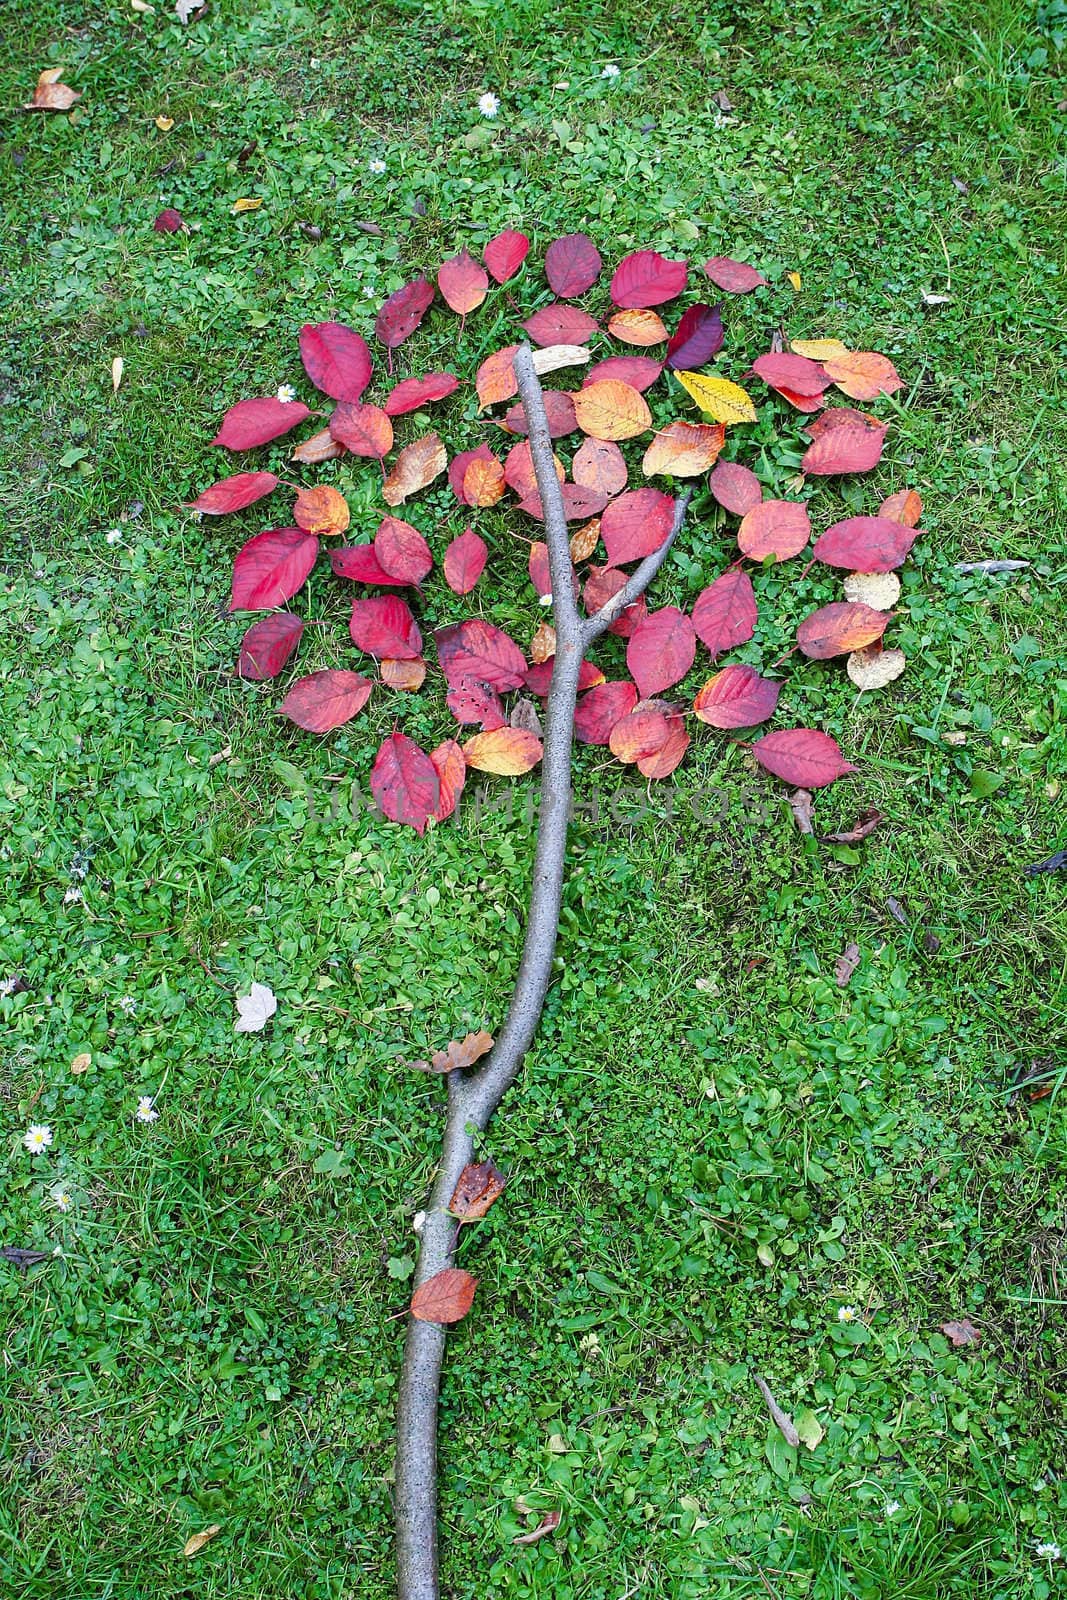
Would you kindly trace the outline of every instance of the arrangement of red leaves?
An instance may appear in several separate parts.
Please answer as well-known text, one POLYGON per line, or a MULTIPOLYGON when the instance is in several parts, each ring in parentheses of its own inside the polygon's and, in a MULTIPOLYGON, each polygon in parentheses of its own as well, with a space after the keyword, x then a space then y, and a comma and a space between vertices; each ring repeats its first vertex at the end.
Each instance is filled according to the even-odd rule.
MULTIPOLYGON (((922 503, 913 489, 899 489, 876 509, 814 528, 805 486, 821 477, 869 472, 882 458, 889 421, 864 409, 901 387, 889 358, 830 339, 778 339, 748 364, 729 352, 723 304, 699 300, 679 308, 692 274, 730 296, 775 287, 753 265, 717 256, 698 268, 652 249, 633 250, 607 276, 595 243, 580 231, 552 240, 543 255, 550 298, 538 287, 528 234, 508 227, 474 253, 468 248, 402 284, 376 312, 372 337, 385 351, 385 373, 368 337, 339 320, 305 324, 299 332, 299 357, 316 398, 240 397, 227 409, 210 444, 238 455, 271 445, 314 416, 319 426, 289 454, 294 463, 368 472, 383 506, 368 527, 337 485, 313 482, 297 488, 289 524, 252 534, 234 557, 229 611, 258 613, 241 640, 235 675, 251 684, 279 678, 303 645, 306 622, 290 608, 326 553, 334 579, 350 587, 351 667, 313 671, 292 681, 277 710, 295 726, 320 737, 351 722, 375 695, 411 696, 437 684, 458 734, 425 751, 396 723, 377 751, 369 783, 384 816, 422 831, 454 814, 469 770, 512 778, 535 768, 542 754, 536 700, 506 701, 517 692, 543 699, 551 684, 555 634, 543 621, 526 650, 481 614, 423 629, 423 609, 472 594, 504 549, 483 517, 510 496, 527 523, 526 566, 537 602, 552 605, 552 577, 539 527, 544 518, 512 362, 522 337, 535 346, 571 542, 573 589, 590 615, 620 593, 634 565, 660 548, 673 526, 676 481, 696 486, 693 519, 735 529, 737 559, 712 573, 690 606, 633 604, 611 622, 616 662, 610 677, 592 659, 583 663, 574 729, 578 742, 602 747, 652 780, 675 771, 700 725, 732 734, 768 723, 790 685, 748 663, 719 659, 757 637, 760 617, 752 571, 799 559, 847 574, 844 599, 820 606, 798 624, 794 645, 799 665, 849 656, 849 675, 862 690, 903 670, 900 651, 880 653, 900 584, 893 576, 918 538, 922 503), (486 303, 514 340, 485 354, 474 372, 415 370, 393 382, 392 359, 437 305, 463 329, 486 303), (758 416, 756 403, 773 406, 799 439, 800 474, 788 481, 735 460, 758 416), (452 457, 423 414, 462 391, 471 376, 483 420, 480 440, 452 457), (693 699, 666 699, 698 663, 711 672, 693 699), (432 489, 435 515, 420 530, 406 507, 432 489), (533 311, 519 310, 510 287, 517 280, 536 294, 533 311), (875 655, 894 670, 862 674, 875 655), (573 302, 592 291, 599 297, 591 309, 573 302)), ((808 792, 854 770, 829 733, 795 726, 765 733, 750 744, 751 756, 767 772, 808 792)), ((249 465, 201 490, 189 509, 213 517, 244 510, 281 487, 278 473, 249 465)), ((447 1323, 464 1314, 474 1287, 465 1274, 444 1274, 416 1291, 414 1313, 447 1323)), ((439 1054, 430 1070, 451 1071, 475 1035, 439 1054)), ((70 94, 45 74, 37 103, 70 94)), ((179 214, 164 211, 153 224, 160 233, 183 228, 179 214)))

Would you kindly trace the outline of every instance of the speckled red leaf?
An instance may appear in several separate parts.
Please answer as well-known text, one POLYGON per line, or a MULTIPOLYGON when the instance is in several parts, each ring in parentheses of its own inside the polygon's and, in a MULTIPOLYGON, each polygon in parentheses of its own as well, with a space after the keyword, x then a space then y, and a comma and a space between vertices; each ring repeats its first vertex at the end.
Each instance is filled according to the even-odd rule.
POLYGON ((372 544, 363 544, 355 546, 341 547, 331 551, 330 559, 333 572, 338 576, 367 584, 389 587, 406 586, 407 580, 392 577, 384 571, 377 558, 372 544))
POLYGON ((645 250, 632 253, 620 262, 612 277, 610 292, 613 303, 623 309, 643 309, 660 305, 674 298, 685 289, 688 278, 688 269, 685 260, 670 260, 654 251, 645 250))
MULTIPOLYGON (((554 655, 531 666, 527 671, 525 677, 525 685, 528 690, 539 697, 545 697, 549 692, 554 664, 554 655)), ((579 671, 578 693, 582 693, 605 682, 603 671, 590 659, 583 659, 579 671)))
POLYGON ((370 383, 372 372, 372 358, 365 340, 354 330, 338 321, 304 325, 299 334, 300 355, 307 374, 316 387, 337 400, 358 401, 370 383))
POLYGON ((724 345, 724 333, 720 307, 699 303, 686 310, 668 344, 665 365, 669 368, 687 371, 697 369, 710 360, 724 345))
POLYGON ((453 311, 462 316, 469 314, 483 302, 488 291, 489 279, 485 268, 464 249, 456 256, 445 261, 439 269, 437 279, 438 286, 444 299, 453 311))
POLYGON ((752 370, 771 387, 789 390, 801 396, 819 396, 831 383, 820 365, 809 358, 789 352, 771 352, 758 357, 752 364, 752 370))
POLYGON ((342 443, 352 453, 360 457, 382 460, 392 447, 394 438, 392 422, 386 412, 377 406, 360 402, 339 402, 330 418, 329 425, 330 434, 342 443))
POLYGON ((412 525, 402 519, 386 516, 380 523, 373 545, 374 556, 388 577, 409 584, 419 584, 432 569, 433 559, 425 539, 412 525))
POLYGON ((584 233, 575 233, 558 238, 548 248, 545 258, 545 272, 550 286, 555 294, 562 298, 573 298, 585 292, 596 280, 601 270, 601 257, 590 239, 584 233))
POLYGON ((359 673, 338 669, 327 669, 306 676, 293 684, 278 710, 298 726, 310 732, 324 734, 352 719, 366 704, 372 689, 371 681, 359 673))
POLYGON ((625 488, 628 471, 626 462, 618 445, 612 441, 606 441, 587 437, 573 456, 571 469, 574 482, 583 487, 595 490, 607 496, 617 495, 625 488))
POLYGON ((411 1301, 411 1314, 418 1320, 443 1324, 452 1324, 462 1320, 471 1308, 478 1279, 461 1269, 449 1268, 439 1272, 416 1289, 411 1301))
POLYGON ((613 379, 623 382, 640 393, 644 392, 654 384, 662 372, 662 363, 650 357, 634 356, 612 356, 598 363, 587 372, 583 380, 583 388, 592 383, 613 379))
POLYGON ((533 343, 541 347, 563 344, 582 346, 598 328, 597 320, 579 308, 563 304, 552 304, 542 308, 529 317, 522 325, 533 343))
POLYGON ((719 654, 752 638, 757 620, 757 606, 752 584, 746 572, 738 568, 725 572, 701 593, 693 608, 692 619, 696 634, 712 655, 719 654))
POLYGON ((863 649, 882 637, 890 619, 889 613, 877 610, 860 602, 834 602, 818 609, 803 620, 797 628, 798 645, 803 654, 812 659, 825 659, 863 649))
POLYGON ((493 278, 499 285, 509 281, 519 269, 525 259, 530 247, 530 239, 519 230, 505 229, 488 242, 483 251, 484 263, 493 278))
POLYGON ((675 509, 674 497, 652 487, 645 487, 619 495, 604 511, 601 522, 601 534, 611 565, 615 566, 642 558, 658 549, 670 531, 675 509))
POLYGON ((272 609, 285 605, 302 586, 315 563, 319 547, 319 539, 296 526, 264 531, 246 543, 235 558, 229 609, 251 611, 272 609))
POLYGON ((474 677, 501 691, 519 688, 525 682, 526 664, 524 656, 512 639, 500 629, 480 619, 470 620, 437 630, 434 636, 441 668, 449 682, 458 682, 465 676, 474 677))
MULTIPOLYGON (((573 433, 577 427, 574 398, 569 392, 548 389, 543 392, 543 399, 551 439, 556 439, 573 433)), ((524 410, 521 403, 511 407, 505 415, 503 422, 504 428, 512 434, 526 436, 528 432, 524 410)))
POLYGON ((575 737, 579 742, 592 745, 607 746, 613 726, 632 711, 637 703, 638 695, 636 687, 626 679, 605 682, 589 690, 579 698, 576 706, 574 724, 575 737))
POLYGON ((275 474, 265 471, 238 473, 219 481, 203 491, 187 507, 206 515, 222 515, 243 509, 271 493, 280 481, 275 474))
POLYGON ((835 523, 817 539, 813 548, 813 558, 831 566, 862 573, 886 573, 902 565, 918 535, 918 531, 894 519, 878 516, 857 516, 835 523))
POLYGON ((456 740, 446 739, 430 753, 429 758, 438 776, 440 788, 440 799, 433 815, 437 821, 443 821, 454 812, 465 784, 467 768, 461 747, 456 740))
POLYGON ((766 770, 793 786, 808 789, 825 786, 842 776, 857 769, 845 760, 835 739, 818 730, 799 728, 772 732, 752 744, 752 754, 766 770))
POLYGON ((759 480, 749 468, 734 462, 718 461, 709 476, 708 485, 715 500, 725 509, 735 515, 743 516, 762 501, 763 493, 759 480))
POLYGON ((422 648, 421 634, 407 604, 395 594, 353 600, 349 629, 352 640, 358 649, 377 657, 385 657, 396 660, 411 660, 420 656, 422 648))
POLYGON ((420 378, 411 378, 403 380, 394 387, 385 401, 384 410, 389 417, 403 415, 445 398, 455 392, 459 386, 459 380, 454 374, 447 372, 435 372, 420 378))
POLYGON ((288 612, 278 612, 253 624, 243 636, 236 671, 241 678, 251 681, 262 681, 272 679, 279 675, 299 644, 304 625, 302 619, 288 612))
POLYGON ((226 413, 219 431, 211 441, 212 445, 221 446, 235 451, 254 448, 283 435, 311 415, 309 408, 300 401, 283 402, 274 397, 263 397, 236 402, 226 413))
MULTIPOLYGON (((607 504, 607 496, 599 491, 572 483, 565 483, 560 487, 566 522, 584 521, 600 513, 607 504)), ((536 491, 522 500, 519 509, 539 522, 545 520, 540 494, 536 491)))
POLYGON ((453 539, 445 553, 443 564, 443 570, 446 581, 451 590, 458 595, 469 593, 477 583, 487 562, 488 550, 484 540, 469 528, 453 539))
POLYGON ((383 813, 391 820, 412 826, 421 836, 430 817, 435 815, 441 800, 441 786, 437 771, 429 756, 409 737, 395 730, 383 742, 378 751, 370 777, 371 790, 383 813))
POLYGON ((730 258, 718 257, 705 262, 703 269, 710 279, 723 291, 733 293, 747 293, 759 286, 766 286, 769 281, 753 267, 745 263, 730 258))
POLYGON ((482 681, 472 677, 464 677, 449 688, 445 699, 448 708, 459 723, 480 725, 485 730, 494 730, 506 726, 507 720, 499 694, 482 681))
POLYGON ((812 440, 838 427, 854 426, 884 432, 887 425, 871 413, 864 412, 852 407, 837 406, 828 407, 810 421, 803 423, 802 428, 812 440))
POLYGON ((419 276, 393 293, 382 306, 376 318, 375 333, 380 342, 391 349, 396 348, 415 332, 433 301, 434 285, 424 277, 419 276))
POLYGON ((638 623, 627 645, 627 666, 643 698, 655 695, 679 682, 691 668, 695 654, 696 635, 691 619, 676 607, 668 606, 651 612, 638 623))
POLYGON ((809 515, 805 503, 779 500, 768 500, 760 503, 744 516, 738 531, 738 545, 745 556, 759 562, 772 555, 778 561, 784 561, 798 554, 808 543, 811 532, 809 515))
POLYGON ((812 475, 831 475, 869 471, 881 460, 886 430, 864 426, 848 425, 831 428, 817 436, 802 457, 801 472, 812 475))
POLYGON ((763 678, 749 665, 731 664, 721 669, 699 690, 692 707, 700 720, 719 729, 733 729, 754 726, 772 716, 776 708, 781 688, 780 682, 763 678))

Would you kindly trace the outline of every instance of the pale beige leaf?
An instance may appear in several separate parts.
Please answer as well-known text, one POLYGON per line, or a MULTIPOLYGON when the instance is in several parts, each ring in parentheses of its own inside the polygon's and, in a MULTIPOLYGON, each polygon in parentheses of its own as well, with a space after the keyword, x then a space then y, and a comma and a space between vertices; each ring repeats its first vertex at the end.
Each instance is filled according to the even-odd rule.
POLYGON ((531 639, 530 652, 531 661, 535 664, 540 664, 549 659, 555 654, 556 646, 556 632, 549 624, 542 622, 531 639))
POLYGON ((188 1557, 195 1556, 213 1539, 221 1532, 221 1524, 212 1524, 188 1539, 183 1548, 183 1556, 188 1557))
POLYGON ((111 364, 111 376, 113 388, 113 393, 117 393, 122 382, 124 371, 124 358, 120 355, 114 358, 111 364))
POLYGON ((849 354, 848 348, 839 340, 832 338, 823 338, 819 339, 789 339, 789 345, 792 352, 818 362, 826 359, 849 354))
POLYGON ((896 605, 901 593, 901 584, 896 572, 867 574, 861 573, 848 574, 843 582, 846 599, 850 602, 864 604, 876 610, 889 611, 896 605))
POLYGON ((847 673, 854 685, 862 691, 882 688, 901 676, 906 666, 906 659, 902 651, 894 648, 884 649, 876 644, 850 653, 847 662, 847 673))
POLYGON ((71 1073, 75 1075, 79 1075, 84 1073, 89 1070, 92 1060, 90 1052, 81 1052, 75 1056, 71 1062, 70 1069, 71 1073))
POLYGON ((402 449, 383 487, 383 497, 389 505, 395 506, 427 486, 447 468, 447 455, 444 447, 436 433, 430 433, 402 449))
POLYGON ((532 356, 534 369, 538 376, 542 376, 565 367, 588 363, 591 359, 591 351, 586 347, 569 344, 557 344, 534 350, 532 356))

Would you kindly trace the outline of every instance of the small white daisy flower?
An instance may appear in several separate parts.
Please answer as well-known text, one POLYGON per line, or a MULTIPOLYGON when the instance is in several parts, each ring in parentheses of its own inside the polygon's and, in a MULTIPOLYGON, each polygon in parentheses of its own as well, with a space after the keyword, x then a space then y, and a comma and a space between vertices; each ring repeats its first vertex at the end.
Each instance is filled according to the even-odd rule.
POLYGON ((12 996, 15 992, 18 985, 18 978, 13 975, 0 980, 0 998, 7 998, 12 996))
POLYGON ((50 1199, 55 1209, 63 1213, 70 1211, 73 1205, 73 1198, 69 1190, 60 1186, 50 1190, 50 1199))
POLYGON ((372 174, 377 175, 384 174, 387 170, 385 161, 380 158, 373 158, 368 161, 368 171, 372 174))
POLYGON ((601 73, 602 79, 617 79, 620 75, 620 69, 618 65, 613 63, 609 63, 604 66, 601 73))
POLYGON ((291 384, 284 384, 279 387, 276 397, 278 401, 286 404, 295 401, 297 397, 296 389, 291 384))
POLYGON ((76 886, 72 886, 64 893, 64 904, 73 904, 80 903, 83 898, 82 890, 76 886))
POLYGON ((1057 1561, 1061 1559, 1061 1548, 1055 1541, 1037 1543, 1034 1554, 1040 1559, 1046 1559, 1050 1561, 1057 1561))
POLYGON ((122 533, 120 528, 112 528, 106 535, 106 541, 108 545, 114 546, 122 543, 122 533))
POLYGON ((486 92, 479 99, 477 103, 479 112, 486 118, 495 118, 500 108, 500 100, 493 92, 486 92))
POLYGON ((887 1503, 884 1509, 884 1516, 888 1519, 893 1517, 901 1509, 899 1501, 894 1500, 887 1503))
POLYGON ((851 1323, 857 1320, 858 1316, 858 1309, 853 1305, 845 1305, 838 1308, 837 1316, 838 1321, 844 1323, 851 1323))
POLYGON ((23 1143, 27 1151, 36 1155, 44 1152, 53 1142, 53 1135, 51 1127, 47 1125, 34 1124, 29 1127, 23 1138, 23 1143))
POLYGON ((154 1107, 152 1097, 148 1096, 140 1096, 138 1101, 135 1113, 136 1120, 148 1125, 158 1119, 159 1113, 154 1107))
POLYGON ((121 1011, 128 1016, 133 1015, 136 1010, 136 1001, 132 996, 124 995, 119 1000, 118 1004, 121 1011))
POLYGON ((363 289, 363 293, 364 297, 370 299, 376 297, 377 292, 373 286, 365 285, 363 289))

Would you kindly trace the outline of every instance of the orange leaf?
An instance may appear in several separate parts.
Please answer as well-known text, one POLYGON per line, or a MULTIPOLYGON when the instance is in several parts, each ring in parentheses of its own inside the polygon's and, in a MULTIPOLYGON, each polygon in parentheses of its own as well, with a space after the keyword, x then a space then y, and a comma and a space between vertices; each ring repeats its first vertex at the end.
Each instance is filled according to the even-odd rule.
POLYGON ((357 456, 381 460, 393 446, 394 436, 392 421, 385 411, 376 406, 356 401, 339 401, 330 418, 329 428, 331 435, 357 456))
POLYGON ((60 111, 68 111, 82 95, 59 81, 63 68, 52 68, 41 72, 35 86, 32 100, 23 106, 23 110, 60 111))
POLYGON ((811 531, 806 504, 779 500, 767 500, 757 505, 743 517, 738 532, 738 545, 744 555, 759 562, 772 554, 777 561, 783 561, 798 554, 809 542, 811 531))
POLYGON ((825 372, 842 392, 857 400, 872 401, 882 394, 892 394, 903 385, 892 363, 883 355, 872 352, 847 352, 823 360, 822 365, 825 372))
POLYGON ((535 664, 539 664, 554 657, 556 647, 556 636, 555 631, 549 624, 542 622, 537 629, 531 641, 530 648, 531 661, 535 664))
POLYGON ((462 1269, 450 1268, 437 1273, 416 1289, 410 1303, 410 1312, 417 1320, 445 1324, 453 1324, 463 1319, 470 1310, 478 1280, 462 1269))
POLYGON ((889 614, 858 602, 835 602, 820 608, 803 620, 797 630, 798 643, 803 654, 813 659, 826 659, 860 649, 881 638, 890 619, 889 614))
POLYGON ((888 497, 878 509, 877 515, 892 520, 898 521, 909 527, 917 527, 922 513, 923 506, 921 498, 915 490, 901 490, 888 497))
POLYGON ((491 1206, 503 1191, 505 1184, 504 1176, 490 1159, 478 1164, 468 1164, 463 1170, 457 1183, 448 1207, 450 1213, 463 1221, 470 1222, 478 1220, 486 1215, 491 1206))
POLYGON ((599 518, 594 518, 574 532, 570 540, 570 554, 572 563, 578 563, 589 559, 595 550, 600 538, 601 523, 599 518))
POLYGON ((383 487, 383 497, 390 506, 396 506, 431 483, 447 468, 447 457, 445 449, 436 433, 430 433, 402 449, 383 487))
POLYGON ((676 419, 657 431, 644 456, 642 470, 646 476, 664 474, 680 477, 698 476, 714 466, 725 441, 725 427, 721 424, 705 424, 676 419))
POLYGON ((643 396, 630 385, 616 379, 605 379, 590 383, 573 395, 577 424, 585 434, 598 439, 616 441, 636 437, 651 426, 651 413, 643 396))
POLYGON ((399 660, 388 658, 381 659, 379 665, 382 682, 393 690, 416 691, 421 687, 426 675, 426 661, 420 657, 408 660, 399 660))
POLYGON ((518 348, 515 343, 492 353, 479 367, 476 374, 475 383, 481 410, 512 398, 518 393, 518 385, 513 369, 513 360, 518 348))
POLYGON ((666 341, 668 336, 667 328, 658 314, 651 309, 630 309, 617 312, 610 320, 607 327, 608 333, 622 342, 642 348, 666 341))
POLYGON ((440 794, 439 804, 433 814, 437 821, 443 821, 454 812, 465 783, 467 769, 460 746, 456 740, 444 740, 435 750, 430 752, 430 761, 438 775, 440 794))
POLYGON ((345 446, 333 437, 328 427, 300 443, 289 459, 306 464, 320 464, 327 461, 339 458, 345 454, 345 446))
POLYGON ((481 1030, 465 1036, 462 1041, 451 1041, 446 1050, 435 1052, 431 1059, 434 1071, 448 1071, 465 1069, 489 1052, 493 1045, 493 1038, 488 1032, 481 1030))
POLYGON ((475 735, 462 747, 468 767, 497 775, 516 776, 531 770, 542 758, 542 742, 524 729, 504 727, 475 735))
POLYGON ((656 755, 668 742, 671 731, 667 718, 662 712, 648 709, 636 709, 615 723, 611 730, 608 742, 611 750, 617 759, 625 763, 634 763, 656 755))
POLYGON ((503 496, 506 484, 503 465, 493 456, 486 460, 476 456, 467 466, 463 479, 463 499, 471 506, 488 507, 497 503, 503 496))
POLYGON ((444 299, 453 311, 463 316, 477 308, 486 298, 489 280, 485 269, 464 249, 459 255, 444 262, 438 272, 438 286, 444 299))
POLYGON ((299 490, 294 504, 293 515, 297 526, 309 533, 326 536, 339 535, 348 528, 350 520, 349 506, 342 494, 331 486, 319 485, 299 490))

